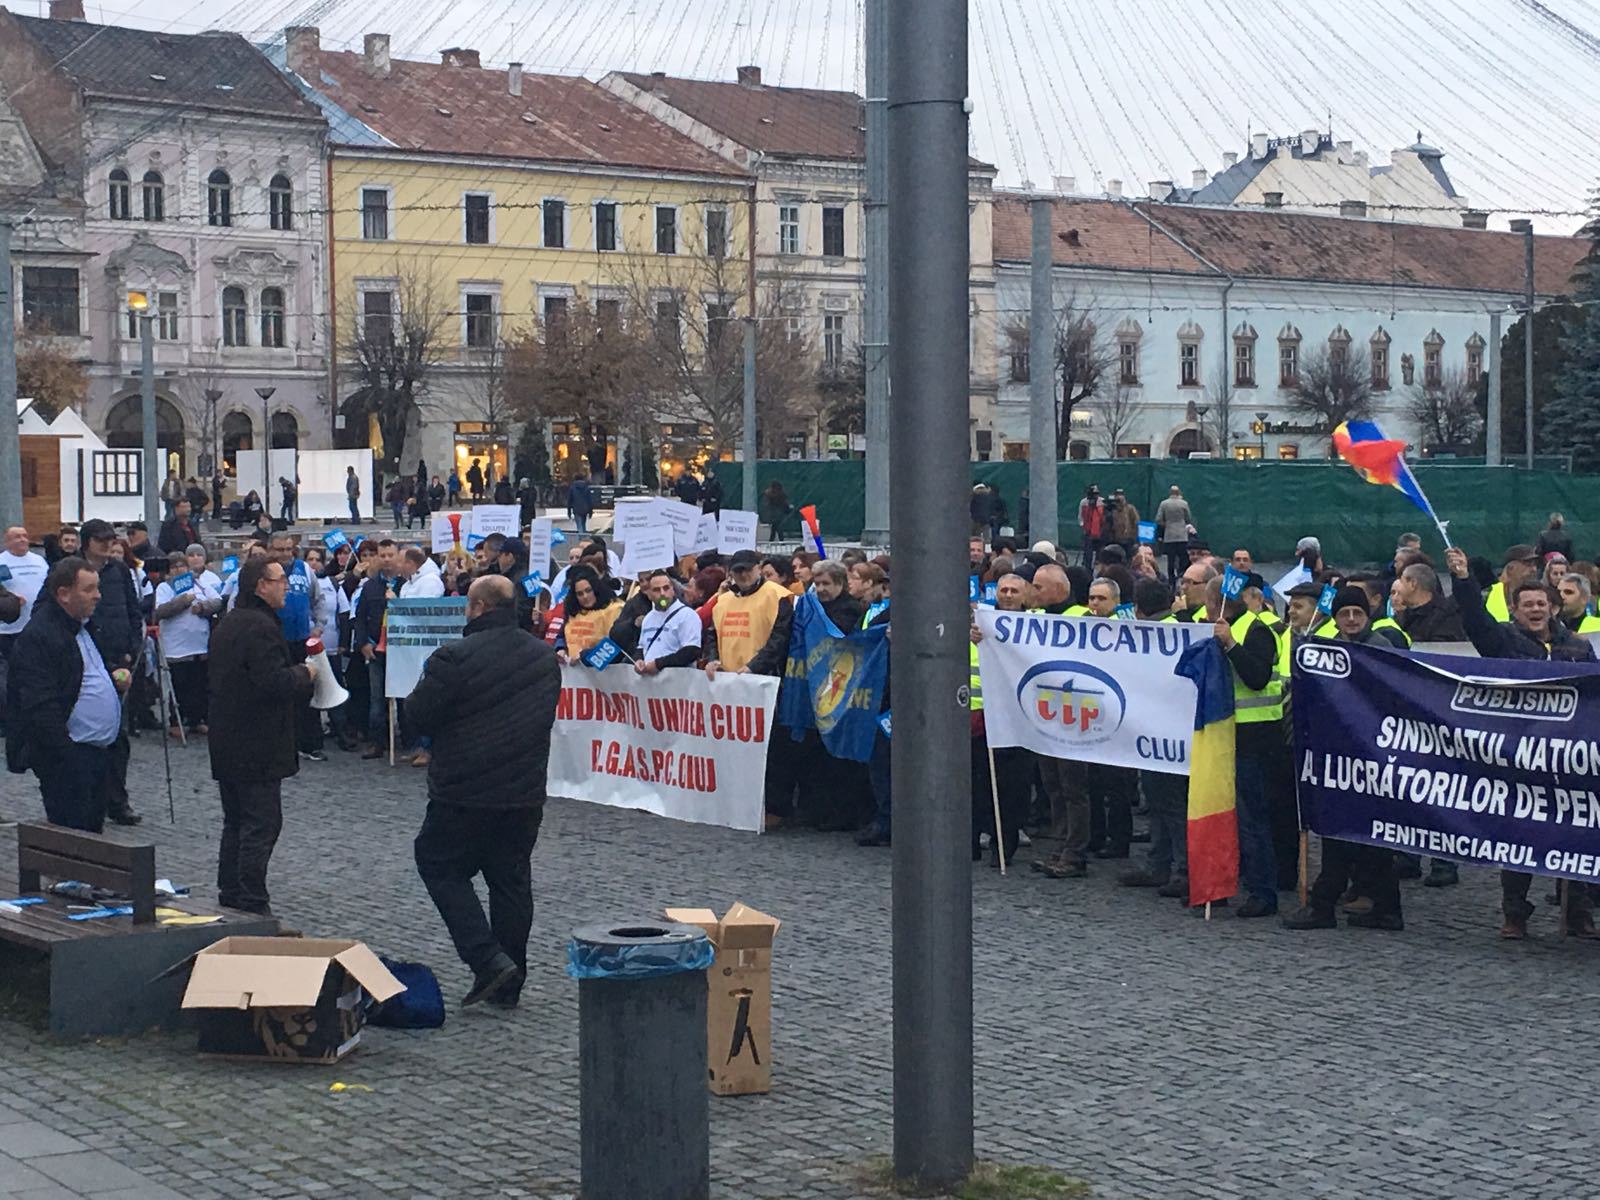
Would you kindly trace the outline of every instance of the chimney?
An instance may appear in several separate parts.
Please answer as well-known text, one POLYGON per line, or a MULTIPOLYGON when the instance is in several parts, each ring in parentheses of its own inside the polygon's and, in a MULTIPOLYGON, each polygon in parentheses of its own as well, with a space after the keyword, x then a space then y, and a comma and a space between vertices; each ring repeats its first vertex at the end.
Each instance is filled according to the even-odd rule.
POLYGON ((85 11, 83 0, 50 0, 49 9, 49 16, 50 20, 69 21, 85 21, 85 11))
POLYGON ((1367 151, 1363 150, 1354 153, 1354 163, 1358 168, 1367 169, 1369 166, 1369 156, 1367 151))
POLYGON ((319 78, 320 30, 315 26, 291 26, 286 29, 286 63, 290 70, 315 85, 319 78))
POLYGON ((1466 210, 1461 213, 1462 227, 1468 229, 1483 230, 1487 229, 1488 212, 1478 210, 1466 210))
POLYGON ((1309 156, 1315 153, 1320 142, 1320 133, 1312 128, 1301 132, 1300 137, 1300 148, 1303 156, 1309 156))
POLYGON ((1264 132, 1252 134, 1251 147, 1251 157, 1255 159, 1265 158, 1268 153, 1268 135, 1264 132))
POLYGON ((1209 173, 1204 169, 1195 169, 1192 173, 1192 186, 1197 189, 1205 187, 1209 181, 1209 173))
POLYGON ((1118 179, 1109 179, 1107 182, 1107 194, 1112 197, 1122 197, 1122 180, 1118 179))
POLYGON ((508 93, 513 96, 521 96, 523 89, 523 64, 519 62, 508 63, 507 79, 508 93))
POLYGON ((1053 178, 1053 187, 1055 192, 1066 195, 1070 195, 1076 193, 1076 182, 1075 177, 1058 175, 1053 178))
POLYGON ((1237 164, 1238 160, 1238 153, 1229 151, 1222 154, 1225 169, 1231 168, 1237 164))
POLYGON ((461 48, 449 48, 441 52, 441 63, 446 66, 479 68, 481 64, 479 51, 475 49, 461 48))
POLYGON ((1531 235, 1533 231, 1533 224, 1531 220, 1527 219, 1514 219, 1509 222, 1509 227, 1512 232, 1519 233, 1525 235, 1531 235))
POLYGON ((1341 200, 1340 205, 1340 217, 1366 218, 1368 212, 1367 202, 1363 200, 1341 200))
POLYGON ((737 82, 741 85, 749 87, 759 87, 762 82, 762 73, 760 65, 743 65, 737 67, 736 72, 737 82))
POLYGON ((1172 195, 1174 191, 1174 185, 1172 181, 1164 180, 1149 181, 1148 192, 1151 199, 1160 202, 1167 201, 1172 195))
POLYGON ((1353 142, 1348 140, 1336 142, 1339 161, 1348 163, 1352 160, 1353 142))
POLYGON ((1270 209, 1282 208, 1283 204, 1283 193, 1278 191, 1271 191, 1263 193, 1263 206, 1270 209))
POLYGON ((364 36, 363 60, 365 69, 370 75, 379 78, 388 78, 391 69, 390 50, 390 36, 386 34, 370 33, 364 36))

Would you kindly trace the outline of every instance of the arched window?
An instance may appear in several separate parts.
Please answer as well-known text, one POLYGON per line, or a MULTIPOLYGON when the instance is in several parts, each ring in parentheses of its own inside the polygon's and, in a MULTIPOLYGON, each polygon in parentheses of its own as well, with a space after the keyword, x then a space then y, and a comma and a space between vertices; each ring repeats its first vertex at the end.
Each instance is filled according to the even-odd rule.
POLYGON ((108 209, 110 218, 114 220, 129 220, 131 216, 131 186, 128 173, 119 167, 110 172, 108 188, 108 209))
POLYGON ((292 217, 292 186, 286 175, 278 174, 271 179, 269 187, 269 216, 271 229, 286 231, 293 228, 292 217))
POLYGON ((164 222, 164 181, 161 173, 151 169, 144 174, 142 182, 142 197, 143 219, 152 222, 164 222))
POLYGON ((250 417, 246 413, 235 411, 227 414, 222 420, 222 442, 224 463, 236 470, 237 455, 240 450, 249 450, 254 448, 253 427, 250 417))
POLYGON ((282 348, 285 343, 285 325, 284 294, 281 288, 270 287, 263 289, 261 296, 261 346, 272 348, 282 348))
POLYGON ((247 311, 245 294, 242 288, 235 286, 225 287, 222 294, 222 309, 223 345, 231 347, 248 346, 247 311))
MULTIPOLYGON (((136 449, 142 446, 142 401, 137 393, 115 403, 107 414, 105 425, 105 444, 111 449, 136 449)), ((168 399, 157 395, 156 402, 157 442, 163 460, 170 463, 175 456, 177 470, 182 474, 182 458, 185 448, 185 425, 180 410, 168 399)))
POLYGON ((232 211, 231 203, 232 187, 229 175, 220 168, 212 171, 208 178, 208 223, 213 226, 230 226, 232 211))
POLYGON ((271 419, 270 449, 298 449, 298 423, 293 413, 281 410, 273 413, 271 419))

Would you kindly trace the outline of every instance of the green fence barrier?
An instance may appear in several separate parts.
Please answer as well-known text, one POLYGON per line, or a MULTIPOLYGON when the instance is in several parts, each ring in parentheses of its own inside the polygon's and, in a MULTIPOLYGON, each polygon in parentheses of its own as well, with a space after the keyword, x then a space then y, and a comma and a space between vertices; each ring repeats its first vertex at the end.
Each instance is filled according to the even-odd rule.
MULTIPOLYGON (((1317 535, 1330 564, 1385 562, 1392 554, 1397 534, 1409 530, 1423 535, 1424 548, 1438 560, 1442 548, 1428 518, 1395 489, 1367 484, 1344 464, 1320 462, 1266 463, 1170 460, 1128 460, 1059 464, 1058 485, 1061 539, 1067 548, 1078 545, 1076 506, 1091 482, 1106 496, 1119 486, 1148 521, 1172 484, 1182 487, 1200 535, 1223 556, 1237 546, 1247 546, 1259 561, 1287 561, 1299 537, 1317 535)), ((1533 541, 1551 512, 1562 511, 1580 557, 1600 555, 1600 477, 1545 471, 1448 465, 1417 465, 1413 472, 1458 545, 1494 560, 1512 543, 1533 541)), ((861 460, 825 461, 762 460, 758 465, 758 488, 781 481, 793 506, 816 503, 824 537, 855 540, 864 525, 864 465, 861 460)), ((971 479, 997 488, 1015 525, 1027 479, 1026 462, 971 463, 971 479)), ((742 463, 717 464, 729 507, 741 496, 742 463)), ((785 534, 798 528, 796 515, 785 534)))

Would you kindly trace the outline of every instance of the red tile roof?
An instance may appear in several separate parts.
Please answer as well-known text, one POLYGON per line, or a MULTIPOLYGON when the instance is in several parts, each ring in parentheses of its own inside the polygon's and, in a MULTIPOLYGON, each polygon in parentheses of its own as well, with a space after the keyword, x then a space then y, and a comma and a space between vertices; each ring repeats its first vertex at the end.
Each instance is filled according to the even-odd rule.
MULTIPOLYGON (((1256 210, 1084 199, 1057 201, 1054 216, 1056 264, 1115 270, 1214 275, 1205 262, 1233 276, 1519 293, 1524 288, 1524 238, 1516 233, 1256 210)), ((1571 277, 1592 243, 1582 238, 1543 236, 1535 238, 1536 289, 1545 296, 1572 292, 1571 277)), ((1024 198, 995 198, 993 251, 996 261, 1027 262, 1030 257, 1031 223, 1024 198)))
POLYGON ((584 78, 524 72, 520 97, 509 94, 507 71, 394 58, 388 77, 377 77, 366 71, 361 54, 325 50, 318 53, 321 77, 306 82, 401 149, 455 154, 738 177, 746 174, 733 164, 584 78))
POLYGON ((865 155, 865 121, 861 97, 855 93, 682 78, 670 76, 623 72, 619 76, 645 93, 653 92, 658 98, 702 124, 753 150, 772 155, 824 159, 863 159, 865 155))

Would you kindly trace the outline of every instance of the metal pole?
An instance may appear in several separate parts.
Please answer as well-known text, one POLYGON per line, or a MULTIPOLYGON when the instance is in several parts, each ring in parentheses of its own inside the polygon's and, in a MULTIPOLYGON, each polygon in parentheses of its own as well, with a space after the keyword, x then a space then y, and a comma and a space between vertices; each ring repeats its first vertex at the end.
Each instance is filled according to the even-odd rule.
POLYGON ((1494 310, 1489 315, 1490 326, 1489 351, 1486 367, 1488 374, 1487 380, 1486 441, 1486 464, 1491 467, 1502 465, 1502 336, 1500 311, 1494 310))
POLYGON ((165 471, 161 469, 162 457, 157 439, 157 419, 154 374, 154 316, 147 308, 138 313, 141 357, 140 385, 144 468, 144 519, 148 529, 159 530, 161 522, 159 490, 164 482, 165 471))
POLYGON ((1028 475, 1029 491, 1029 516, 1028 537, 1032 543, 1044 539, 1054 544, 1058 541, 1057 449, 1058 437, 1055 385, 1055 319, 1053 301, 1053 200, 1033 199, 1030 204, 1032 226, 1030 278, 1031 290, 1029 341, 1030 446, 1028 475))
POLYGON ((758 312, 757 237, 757 199, 755 185, 751 184, 747 199, 747 313, 744 331, 743 422, 741 438, 742 473, 741 477, 742 509, 748 512, 757 511, 757 476, 759 450, 757 422, 757 316, 758 312))
POLYGON ((1535 244, 1532 220, 1524 221, 1525 254, 1525 308, 1524 365, 1524 410, 1526 466, 1530 470, 1534 467, 1535 451, 1534 418, 1534 374, 1535 244))
POLYGON ((11 252, 12 223, 0 219, 0 528, 24 524, 21 482, 20 444, 15 402, 17 398, 15 319, 15 299, 11 252))
POLYGON ((966 0, 889 0, 889 207, 896 216, 889 229, 892 439, 891 522, 895 534, 897 626, 892 662, 897 736, 893 740, 893 914, 894 1170, 900 1180, 937 1189, 965 1180, 973 1166, 972 953, 967 603, 969 313, 968 308, 967 75, 968 29, 966 0))
POLYGON ((865 57, 866 195, 864 207, 865 260, 864 326, 866 442, 865 477, 865 527, 861 539, 868 545, 889 545, 890 520, 890 415, 888 239, 888 182, 889 158, 887 96, 888 56, 888 0, 865 0, 865 57))

